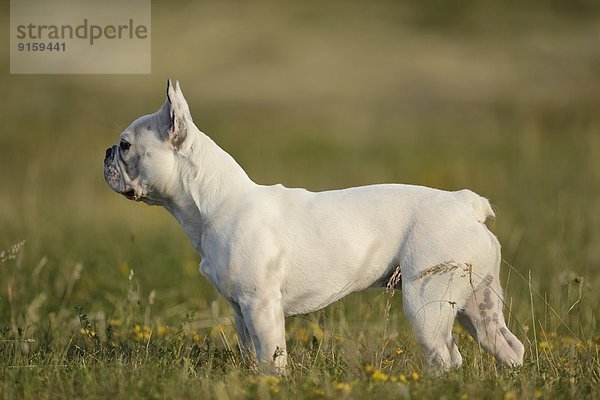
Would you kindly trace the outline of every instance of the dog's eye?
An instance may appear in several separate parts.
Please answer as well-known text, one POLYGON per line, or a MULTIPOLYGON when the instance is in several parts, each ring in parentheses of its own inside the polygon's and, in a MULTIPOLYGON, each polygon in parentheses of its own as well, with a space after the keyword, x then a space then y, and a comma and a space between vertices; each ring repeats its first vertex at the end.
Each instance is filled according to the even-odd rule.
POLYGON ((122 151, 123 150, 128 150, 130 148, 131 144, 123 140, 121 140, 119 145, 122 151))

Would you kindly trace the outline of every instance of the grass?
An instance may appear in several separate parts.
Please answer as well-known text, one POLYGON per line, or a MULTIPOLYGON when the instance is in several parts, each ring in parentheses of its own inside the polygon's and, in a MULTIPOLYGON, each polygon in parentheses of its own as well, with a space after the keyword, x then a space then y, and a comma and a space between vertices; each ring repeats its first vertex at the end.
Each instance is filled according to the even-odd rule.
POLYGON ((458 9, 411 4, 324 2, 320 7, 265 2, 258 5, 207 3, 153 6, 153 74, 149 76, 0 76, 6 100, 0 138, 0 251, 0 336, 0 388, 3 398, 375 398, 599 398, 600 374, 599 276, 600 244, 600 75, 597 46, 598 9, 584 2, 556 3, 551 9, 533 1, 516 10, 497 5, 461 3, 458 9), (103 182, 101 168, 104 150, 133 118, 159 108, 166 76, 180 80, 198 126, 232 154, 256 181, 318 190, 381 182, 405 182, 453 190, 468 187, 491 199, 498 217, 489 225, 503 245, 502 277, 506 293, 506 315, 511 329, 526 345, 526 364, 520 369, 499 368, 457 325, 454 332, 465 363, 461 369, 442 376, 430 374, 402 313, 401 294, 378 291, 354 294, 318 313, 286 319, 291 369, 287 378, 260 376, 240 363, 229 307, 197 272, 199 259, 178 225, 162 210, 128 202, 111 192, 103 182))
POLYGON ((511 317, 513 328, 527 341, 527 362, 520 370, 497 366, 491 357, 478 348, 470 336, 456 325, 454 333, 465 360, 463 368, 442 376, 428 373, 421 354, 398 310, 400 298, 383 291, 373 296, 355 295, 322 311, 308 316, 288 319, 287 331, 291 361, 290 374, 285 377, 261 376, 242 364, 235 346, 236 339, 229 312, 222 300, 216 299, 205 305, 174 305, 154 290, 143 290, 133 270, 120 279, 121 289, 106 295, 112 304, 90 313, 75 300, 86 274, 81 264, 77 264, 58 280, 48 279, 53 272, 45 259, 31 268, 22 262, 26 244, 5 253, 2 264, 8 299, 3 300, 3 315, 10 316, 2 328, 0 346, 3 365, 2 387, 5 398, 139 397, 218 398, 332 398, 369 396, 433 398, 543 398, 550 397, 594 398, 597 394, 600 343, 598 335, 584 336, 590 322, 583 319, 582 310, 587 303, 581 277, 565 280, 560 284, 567 290, 565 300, 573 303, 564 315, 535 290, 531 291, 533 312, 539 311, 537 334, 524 334, 527 305, 524 301, 511 317), (173 309, 156 310, 161 302, 173 309), (570 290, 576 292, 576 301, 572 302, 570 290))

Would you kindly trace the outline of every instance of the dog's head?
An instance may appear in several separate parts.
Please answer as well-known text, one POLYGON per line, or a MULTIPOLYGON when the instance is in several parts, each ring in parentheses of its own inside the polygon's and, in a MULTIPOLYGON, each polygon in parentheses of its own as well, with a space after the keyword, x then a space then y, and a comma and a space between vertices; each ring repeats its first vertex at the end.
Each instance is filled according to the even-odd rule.
POLYGON ((169 79, 167 83, 167 98, 165 103, 159 111, 153 114, 140 117, 121 133, 119 143, 107 148, 104 163, 104 178, 108 185, 116 192, 132 200, 143 201, 149 204, 164 204, 177 189, 181 165, 180 150, 185 146, 188 133, 193 124, 187 103, 177 81, 174 86, 169 79))

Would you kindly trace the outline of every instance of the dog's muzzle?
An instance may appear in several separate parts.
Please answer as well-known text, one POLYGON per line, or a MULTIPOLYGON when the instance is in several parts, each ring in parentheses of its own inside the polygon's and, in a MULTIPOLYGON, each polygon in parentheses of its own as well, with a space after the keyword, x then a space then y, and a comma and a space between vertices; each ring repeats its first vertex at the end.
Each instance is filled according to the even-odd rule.
POLYGON ((106 149, 104 164, 104 179, 111 189, 131 200, 140 200, 133 188, 128 186, 123 180, 119 169, 115 164, 115 158, 117 154, 116 144, 106 149))
POLYGON ((104 162, 104 178, 106 182, 114 191, 121 194, 123 190, 122 186, 122 182, 119 170, 114 164, 114 159, 116 152, 116 146, 112 146, 106 150, 104 162))

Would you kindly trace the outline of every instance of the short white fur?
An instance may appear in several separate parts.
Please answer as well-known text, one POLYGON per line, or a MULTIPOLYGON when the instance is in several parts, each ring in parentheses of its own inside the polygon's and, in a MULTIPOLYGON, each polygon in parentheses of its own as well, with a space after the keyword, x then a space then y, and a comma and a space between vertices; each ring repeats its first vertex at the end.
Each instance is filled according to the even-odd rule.
POLYGON ((284 317, 319 310, 350 293, 368 288, 385 287, 396 270, 400 268, 404 311, 433 366, 442 369, 461 366, 462 358, 450 332, 456 316, 484 348, 505 364, 522 365, 524 346, 507 328, 502 312, 503 302, 499 278, 500 244, 483 222, 494 214, 487 200, 468 190, 450 192, 425 187, 396 184, 376 185, 321 192, 255 184, 231 157, 195 126, 180 87, 168 82, 166 103, 159 112, 136 119, 120 136, 132 146, 128 150, 116 145, 106 153, 105 177, 112 189, 130 198, 164 206, 180 223, 201 256, 200 271, 232 305, 242 355, 255 358, 267 368, 283 373, 287 362, 284 317))

